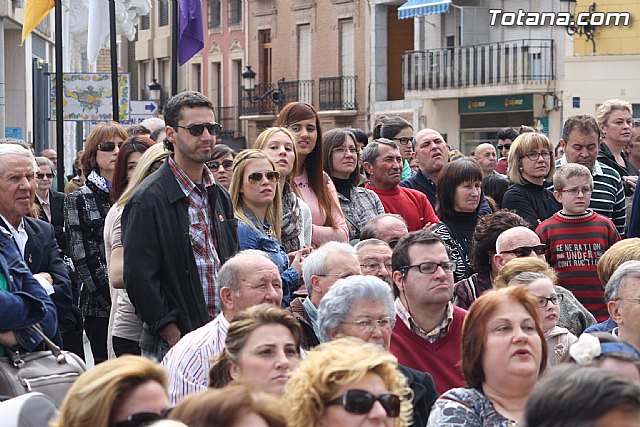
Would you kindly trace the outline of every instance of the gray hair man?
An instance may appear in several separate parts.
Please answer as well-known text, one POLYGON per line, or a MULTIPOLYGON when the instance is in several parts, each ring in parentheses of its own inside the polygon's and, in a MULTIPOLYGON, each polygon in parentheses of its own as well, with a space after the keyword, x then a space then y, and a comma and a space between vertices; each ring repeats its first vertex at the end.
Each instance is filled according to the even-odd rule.
POLYGON ((640 352, 640 261, 634 260, 622 263, 611 277, 605 287, 605 299, 610 316, 619 326, 613 329, 612 333, 633 346, 640 352))
POLYGON ((392 271, 391 264, 392 249, 387 243, 379 239, 373 238, 365 240, 361 240, 355 247, 357 255, 363 275, 370 276, 375 276, 392 285, 392 280, 391 275, 392 271))
POLYGON ((361 230, 360 240, 365 240, 375 238, 385 242, 393 249, 400 239, 401 238, 408 234, 408 229, 407 224, 403 217, 397 214, 384 213, 377 216, 370 220, 361 230))
POLYGON ((356 250, 348 244, 332 241, 326 243, 309 254, 305 259, 302 265, 302 275, 308 294, 307 298, 299 297, 291 302, 289 309, 293 315, 301 324, 303 331, 303 338, 302 345, 304 349, 309 349, 319 344, 318 331, 318 308, 322 300, 329 290, 337 280, 351 276, 361 274, 360 263, 356 255, 356 250))
POLYGON ((188 394, 207 389, 209 374, 213 357, 220 353, 224 347, 229 323, 239 312, 247 308, 264 303, 280 307, 282 300, 282 284, 278 268, 264 251, 256 250, 244 250, 228 260, 219 270, 219 294, 222 307, 221 313, 207 324, 185 335, 168 352, 162 362, 168 373, 169 396, 173 405, 188 394))
MULTIPOLYGON (((378 278, 371 276, 353 276, 340 280, 332 287, 321 302, 319 310, 319 328, 320 338, 324 342, 343 337, 356 337, 368 342, 380 345, 386 350, 390 349, 392 330, 396 321, 396 313, 393 296, 387 284, 378 278)), ((426 424, 431 407, 437 396, 434 382, 430 374, 399 365, 399 369, 407 379, 409 385, 413 391, 414 420, 413 425, 420 426, 426 424)))

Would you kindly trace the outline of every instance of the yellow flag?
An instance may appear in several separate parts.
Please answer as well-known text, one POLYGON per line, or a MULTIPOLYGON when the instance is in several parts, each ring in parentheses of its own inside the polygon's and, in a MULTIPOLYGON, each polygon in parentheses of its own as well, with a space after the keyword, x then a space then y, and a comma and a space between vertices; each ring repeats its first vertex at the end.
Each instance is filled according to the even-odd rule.
POLYGON ((22 34, 22 44, 26 38, 33 30, 49 13, 55 5, 55 0, 25 0, 24 20, 22 34))

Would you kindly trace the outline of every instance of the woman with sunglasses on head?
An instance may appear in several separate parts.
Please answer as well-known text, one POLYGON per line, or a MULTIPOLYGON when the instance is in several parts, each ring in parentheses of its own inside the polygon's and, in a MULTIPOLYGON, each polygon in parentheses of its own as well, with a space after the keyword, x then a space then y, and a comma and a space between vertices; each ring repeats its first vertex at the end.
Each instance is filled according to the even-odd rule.
POLYGON ((432 408, 427 426, 439 426, 452 425, 468 427, 474 426, 511 427, 523 424, 524 412, 529 395, 547 364, 547 349, 539 318, 538 300, 522 287, 510 287, 505 289, 489 291, 477 300, 471 307, 465 319, 462 332, 461 368, 468 387, 451 389, 440 396, 432 408))
POLYGON ((279 396, 284 393, 285 385, 300 362, 300 352, 302 336, 302 330, 297 320, 287 311, 268 304, 262 304, 248 308, 236 315, 229 325, 224 349, 214 359, 209 375, 209 387, 221 388, 236 380, 245 382, 251 385, 257 390, 279 396))
POLYGON ((102 122, 93 128, 86 142, 81 160, 82 168, 86 175, 85 185, 67 196, 64 205, 64 223, 69 253, 82 284, 80 299, 85 331, 90 342, 95 363, 100 363, 107 359, 107 333, 111 304, 108 270, 104 250, 104 222, 111 205, 110 193, 117 155, 120 147, 129 136, 120 124, 113 122, 102 122))
POLYGON ((282 200, 281 243, 290 258, 293 259, 293 253, 306 247, 311 248, 312 230, 312 216, 310 208, 305 201, 300 198, 300 193, 294 181, 298 161, 296 143, 296 137, 287 129, 283 127, 271 127, 264 130, 256 139, 253 148, 263 151, 276 165, 276 169, 280 175, 279 183, 282 200))
POLYGON ((296 137, 297 155, 297 166, 294 180, 301 197, 311 208, 313 228, 312 235, 312 244, 316 247, 332 240, 343 242, 348 242, 348 226, 341 210, 334 185, 330 178, 323 170, 322 132, 319 117, 315 109, 309 104, 298 102, 294 102, 286 105, 280 112, 275 125, 287 128, 296 137))
POLYGON ((142 427, 165 418, 168 412, 169 402, 167 392, 167 382, 164 369, 158 364, 144 357, 127 355, 117 359, 107 361, 88 370, 76 380, 67 393, 56 418, 50 423, 48 427, 142 427))
POLYGON ((332 129, 323 136, 323 144, 324 170, 331 178, 335 185, 342 210, 349 225, 350 233, 350 239, 359 239, 361 228, 370 220, 380 214, 384 213, 383 205, 375 192, 358 186, 361 176, 359 172, 360 152, 354 134, 346 129, 332 129))
POLYGON ((310 351, 302 361, 285 387, 284 404, 289 427, 318 427, 322 426, 347 427, 372 425, 388 427, 402 427, 410 425, 412 421, 412 404, 409 397, 411 393, 407 386, 406 378, 399 372, 396 358, 377 344, 366 343, 357 338, 347 337, 324 343, 310 351))
MULTIPOLYGON (((125 168, 129 171, 125 178, 127 182, 126 186, 120 194, 116 193, 117 200, 107 214, 104 233, 105 251, 109 273, 109 281, 111 288, 112 305, 109 322, 109 331, 107 345, 109 353, 109 358, 118 357, 124 354, 131 354, 140 355, 139 341, 142 331, 142 322, 136 313, 125 289, 123 277, 123 261, 124 250, 121 237, 121 218, 124 207, 131 197, 134 191, 145 179, 159 168, 170 153, 162 144, 151 145, 136 161, 134 169, 130 170, 132 156, 127 157, 123 155, 129 140, 119 153, 116 170, 125 168)), ((150 139, 146 137, 132 137, 138 139, 138 149, 145 147, 141 142, 149 143, 150 139)), ((114 189, 118 183, 114 177, 114 189)))
POLYGON ((512 210, 529 222, 530 228, 535 229, 543 221, 550 217, 561 209, 561 204, 554 198, 553 194, 544 187, 544 181, 554 176, 555 168, 555 159, 551 142, 545 135, 534 132, 526 132, 517 137, 509 151, 508 179, 513 183, 504 194, 501 208, 512 210))
POLYGON ((302 273, 301 264, 304 250, 296 251, 290 267, 288 255, 280 244, 281 230, 282 204, 279 184, 279 174, 274 163, 264 152, 254 149, 248 149, 241 152, 234 160, 233 173, 230 188, 231 201, 234 207, 234 214, 238 221, 238 235, 241 250, 248 249, 256 249, 266 252, 280 270, 283 288, 283 305, 288 306, 302 273))
POLYGON ((395 116, 391 117, 383 117, 379 118, 373 130, 373 139, 386 138, 394 141, 399 147, 403 161, 403 168, 401 178, 403 180, 411 177, 413 173, 410 166, 410 160, 414 149, 413 145, 414 141, 414 135, 412 125, 406 120, 400 117, 395 116))
POLYGON ((237 153, 225 144, 216 144, 213 149, 211 159, 210 161, 206 163, 208 168, 210 169, 214 176, 215 181, 228 190, 230 184, 232 172, 233 161, 237 153))

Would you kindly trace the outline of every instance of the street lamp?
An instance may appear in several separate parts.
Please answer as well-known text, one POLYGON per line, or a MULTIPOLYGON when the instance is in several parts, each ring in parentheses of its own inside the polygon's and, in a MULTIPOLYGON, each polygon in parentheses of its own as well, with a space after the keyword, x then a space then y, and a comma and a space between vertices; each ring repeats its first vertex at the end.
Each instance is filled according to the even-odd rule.
POLYGON ((285 81, 284 77, 278 81, 278 87, 272 87, 260 96, 254 96, 255 86, 255 80, 256 74, 252 69, 250 65, 247 65, 245 71, 241 74, 243 82, 243 90, 249 94, 248 99, 250 103, 257 103, 269 98, 281 109, 284 105, 285 101, 285 95, 281 91, 279 87, 281 82, 285 81))
POLYGON ((159 104, 160 102, 159 103, 161 96, 161 90, 162 88, 155 78, 154 78, 150 84, 148 84, 149 91, 150 95, 150 100, 155 102, 159 104))

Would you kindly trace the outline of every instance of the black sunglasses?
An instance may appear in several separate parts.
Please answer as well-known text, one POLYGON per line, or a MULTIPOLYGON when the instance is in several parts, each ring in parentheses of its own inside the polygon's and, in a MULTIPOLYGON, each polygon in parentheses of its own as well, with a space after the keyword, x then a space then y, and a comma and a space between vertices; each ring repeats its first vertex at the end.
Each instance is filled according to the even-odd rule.
POLYGON ((37 179, 39 179, 41 180, 45 178, 46 177, 50 179, 54 178, 55 174, 53 173, 37 173, 36 175, 37 179))
POLYGON ((258 182, 262 181, 263 177, 266 176, 267 180, 274 182, 274 181, 278 181, 280 174, 276 171, 269 171, 267 172, 255 172, 248 175, 248 180, 254 182, 258 182))
POLYGON ((201 136, 206 128, 210 135, 218 135, 222 128, 220 124, 214 122, 212 123, 208 123, 192 124, 188 126, 183 126, 177 125, 174 127, 186 129, 192 136, 201 136))
POLYGON ((336 405, 342 405, 346 411, 355 414, 366 414, 370 412, 376 401, 380 402, 388 417, 397 418, 400 414, 401 400, 399 396, 391 393, 384 393, 377 396, 365 390, 357 389, 349 390, 340 396, 334 399, 325 402, 325 406, 336 405))
POLYGON ((546 247, 543 243, 538 245, 530 246, 524 246, 513 249, 514 250, 503 251, 500 253, 514 253, 518 257, 528 257, 531 253, 532 249, 536 255, 544 255, 546 247))
POLYGON ((98 150, 105 152, 109 152, 113 151, 116 147, 120 148, 122 144, 122 142, 117 143, 109 141, 105 141, 107 142, 102 142, 98 144, 98 150))
POLYGON ((215 161, 210 161, 206 163, 206 164, 209 169, 218 170, 221 165, 224 169, 228 171, 232 169, 233 164, 233 160, 225 160, 221 162, 215 161))
POLYGON ((504 148, 508 150, 510 149, 511 145, 512 144, 507 144, 501 145, 503 144, 498 144, 497 147, 500 151, 501 150, 504 148))
POLYGON ((110 427, 142 427, 147 426, 157 421, 166 419, 168 415, 173 408, 169 407, 162 410, 161 413, 146 412, 142 412, 130 415, 127 420, 114 423, 112 423, 110 427))

